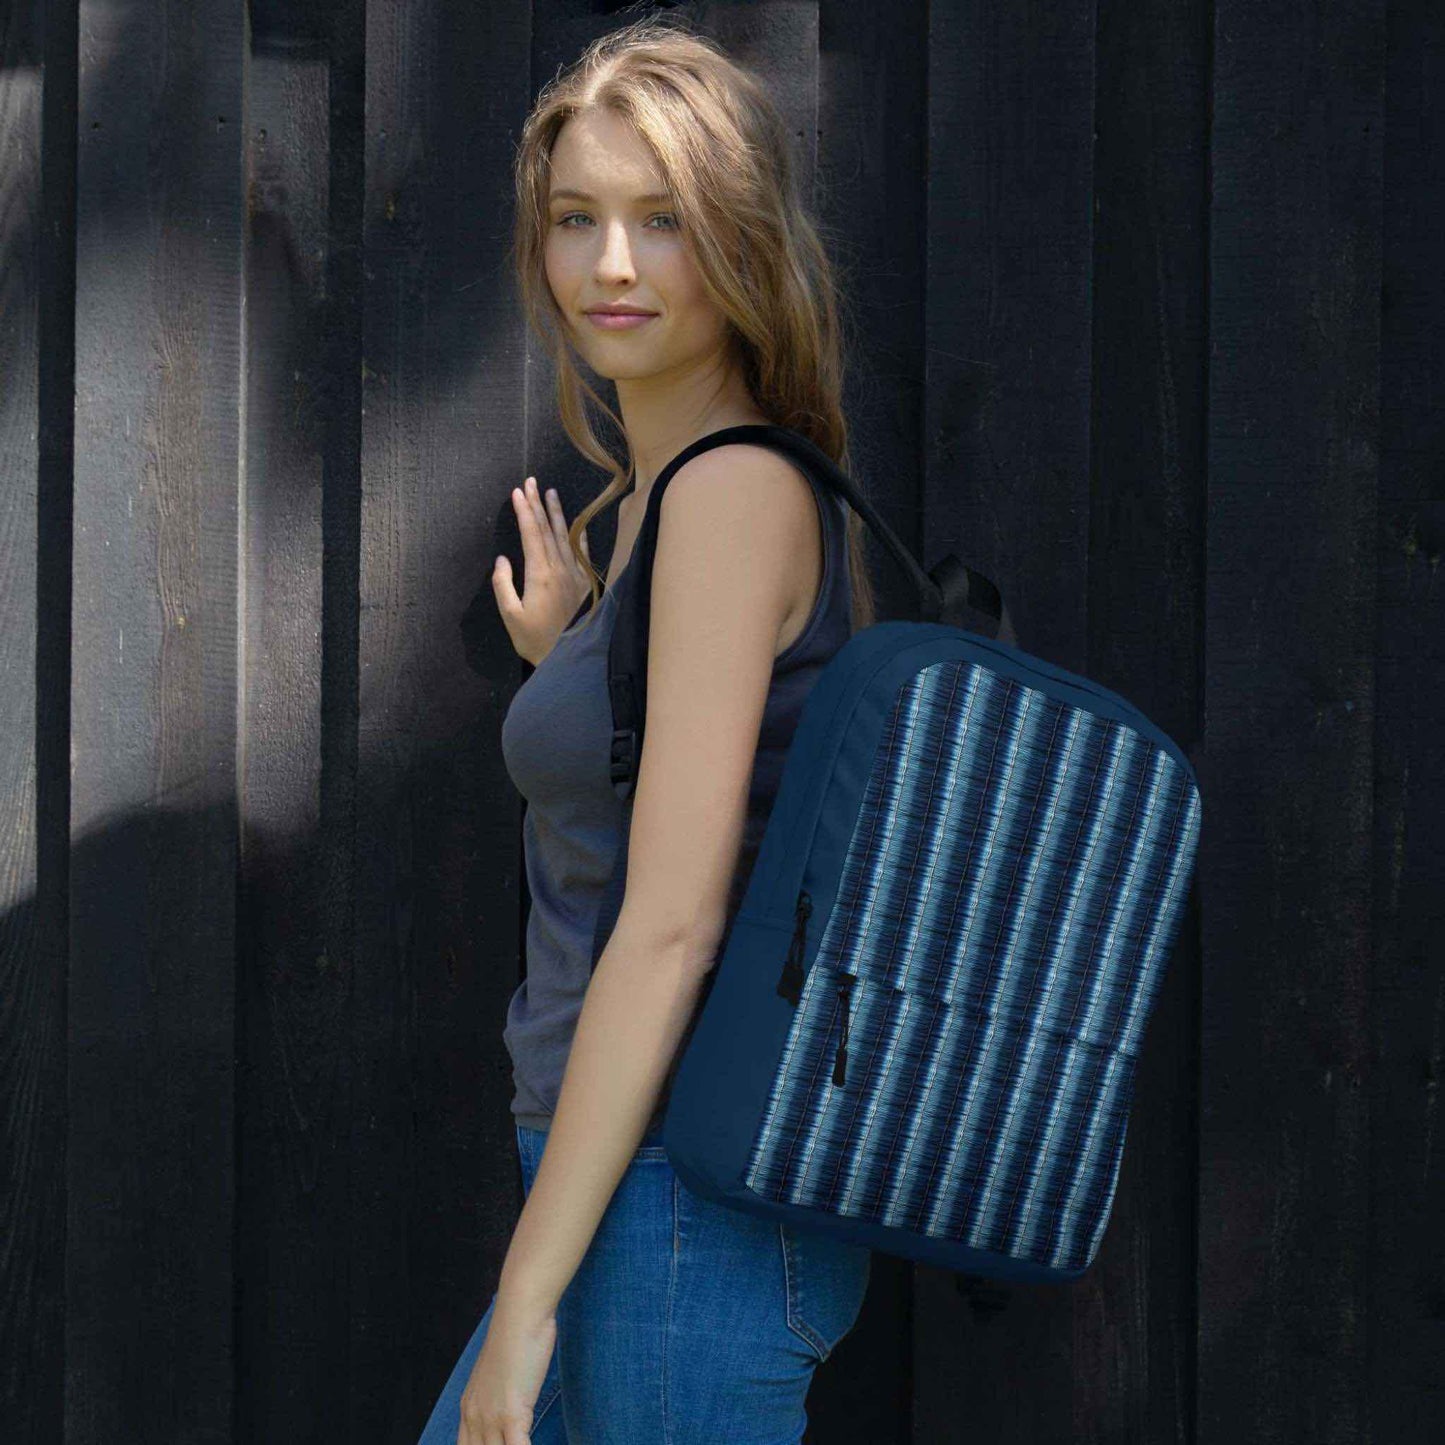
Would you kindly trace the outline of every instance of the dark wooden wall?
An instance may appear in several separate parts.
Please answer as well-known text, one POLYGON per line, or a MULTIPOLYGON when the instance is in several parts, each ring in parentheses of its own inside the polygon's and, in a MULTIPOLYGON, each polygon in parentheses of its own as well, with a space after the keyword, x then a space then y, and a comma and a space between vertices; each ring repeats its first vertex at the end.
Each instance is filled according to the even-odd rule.
MULTIPOLYGON (((500 761, 499 720, 523 672, 494 613, 487 572, 497 550, 520 556, 507 493, 530 472, 560 488, 570 517, 602 481, 569 452, 506 271, 512 147, 532 97, 592 37, 640 11, 578 1, 8 0, 0 24, 0 1416, 10 1443, 412 1441, 493 1287, 520 1199, 501 1025, 522 964, 521 806, 500 761), (473 671, 457 624, 481 592, 473 671)), ((856 338, 849 398, 858 479, 928 563, 952 549, 1001 582, 1025 646, 1133 698, 1197 759, 1206 808, 1197 889, 1147 1038, 1116 1207, 1095 1269, 1071 1287, 1016 1289, 997 1313, 961 1293, 952 1274, 879 1255, 861 1325, 819 1372, 810 1402, 815 1442, 1417 1443, 1445 1438, 1445 1126, 1445 879, 1445 346, 1445 15, 1429 0, 1321 4, 773 1, 688 8, 774 87, 850 294, 856 338)), ((897 574, 874 549, 883 615, 907 607, 897 574)))

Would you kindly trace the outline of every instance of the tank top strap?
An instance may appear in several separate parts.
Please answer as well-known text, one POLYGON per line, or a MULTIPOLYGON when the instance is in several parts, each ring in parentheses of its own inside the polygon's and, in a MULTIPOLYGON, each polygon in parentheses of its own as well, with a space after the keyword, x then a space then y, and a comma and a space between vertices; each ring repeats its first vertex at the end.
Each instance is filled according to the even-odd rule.
POLYGON ((823 576, 813 610, 799 635, 775 660, 775 672, 785 672, 826 663, 852 633, 852 592, 849 566, 848 503, 825 483, 809 475, 822 523, 823 576))

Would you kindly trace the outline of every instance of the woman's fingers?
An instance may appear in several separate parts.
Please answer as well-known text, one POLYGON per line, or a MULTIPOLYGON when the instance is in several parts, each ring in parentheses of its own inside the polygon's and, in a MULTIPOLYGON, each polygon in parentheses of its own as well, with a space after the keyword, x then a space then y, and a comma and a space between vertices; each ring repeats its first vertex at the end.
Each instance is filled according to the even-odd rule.
POLYGON ((519 1425, 497 1424, 473 1428, 463 1419, 459 1429, 457 1445, 531 1445, 531 1433, 519 1425))
MULTIPOLYGON (((578 543, 588 566, 584 567, 574 554, 568 537, 566 517, 555 489, 549 489, 544 496, 538 492, 535 477, 528 477, 522 487, 512 489, 512 498, 522 545, 525 577, 539 581, 534 595, 542 609, 549 612, 571 592, 579 593, 578 602, 591 591, 590 554, 585 528, 578 543)), ((504 617, 522 618, 527 605, 515 586, 515 575, 510 559, 501 553, 494 563, 492 579, 498 606, 504 617)))
POLYGON ((499 606, 504 614, 509 614, 520 605, 520 599, 515 589, 512 567, 509 557, 504 553, 498 555, 493 567, 492 582, 499 606))
MULTIPOLYGON (((548 489, 546 496, 547 509, 551 519, 559 562, 576 583, 589 585, 587 573, 574 555, 568 532, 568 524, 556 489, 548 489)), ((586 528, 580 534, 580 549, 590 563, 586 528)))
MULTIPOLYGON (((539 524, 539 529, 544 537, 549 557, 554 566, 561 565, 563 554, 559 549, 555 532, 554 518, 533 476, 531 483, 531 498, 539 524)), ((560 511, 560 504, 555 499, 555 492, 552 492, 553 506, 560 511)))
POLYGON ((528 477, 522 488, 523 497, 535 527, 536 539, 548 566, 555 567, 560 561, 552 531, 552 525, 539 493, 535 477, 528 477))
POLYGON ((571 559, 571 548, 567 534, 568 528, 559 497, 554 489, 548 489, 546 496, 546 509, 551 522, 552 531, 557 546, 559 559, 571 559))
POLYGON ((525 493, 525 486, 513 489, 511 495, 518 526, 523 553, 524 570, 527 576, 534 576, 534 569, 540 567, 543 552, 535 517, 525 493))
POLYGON ((525 574, 529 577, 538 575, 549 562, 548 549, 543 527, 538 521, 538 515, 528 494, 529 479, 522 487, 512 489, 512 498, 522 544, 525 574))
POLYGON ((581 550, 587 566, 579 566, 577 570, 579 582, 582 586, 585 594, 590 594, 592 582, 590 549, 587 532, 584 528, 581 534, 580 541, 581 550))

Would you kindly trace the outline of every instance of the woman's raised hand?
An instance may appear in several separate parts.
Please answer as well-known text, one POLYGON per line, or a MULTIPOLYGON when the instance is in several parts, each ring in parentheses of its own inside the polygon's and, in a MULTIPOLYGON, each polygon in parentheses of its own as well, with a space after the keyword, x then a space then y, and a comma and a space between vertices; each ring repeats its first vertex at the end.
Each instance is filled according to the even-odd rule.
MULTIPOLYGON (((491 577, 501 617, 517 653, 534 667, 549 651, 591 589, 590 577, 575 561, 568 538, 566 521, 555 489, 547 489, 545 508, 533 477, 528 477, 522 488, 513 488, 512 499, 518 519, 525 569, 525 596, 519 596, 515 588, 511 563, 505 552, 496 558, 491 577)), ((581 540, 582 552, 590 564, 585 528, 581 540)))

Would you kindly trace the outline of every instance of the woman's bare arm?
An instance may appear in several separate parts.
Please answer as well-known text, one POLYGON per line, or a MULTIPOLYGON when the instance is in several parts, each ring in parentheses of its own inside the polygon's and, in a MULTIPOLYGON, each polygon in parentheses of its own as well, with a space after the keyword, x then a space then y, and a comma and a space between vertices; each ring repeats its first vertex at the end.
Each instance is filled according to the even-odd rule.
POLYGON ((799 557, 823 545, 810 485, 784 460, 769 450, 742 444, 713 448, 679 468, 662 498, 653 576, 645 734, 635 787, 626 882, 619 918, 591 979, 576 1028, 546 1149, 514 1233, 501 1275, 498 1306, 552 1313, 586 1252, 604 1212, 642 1138, 724 932, 728 896, 741 846, 757 741, 781 629, 799 599, 799 557))

